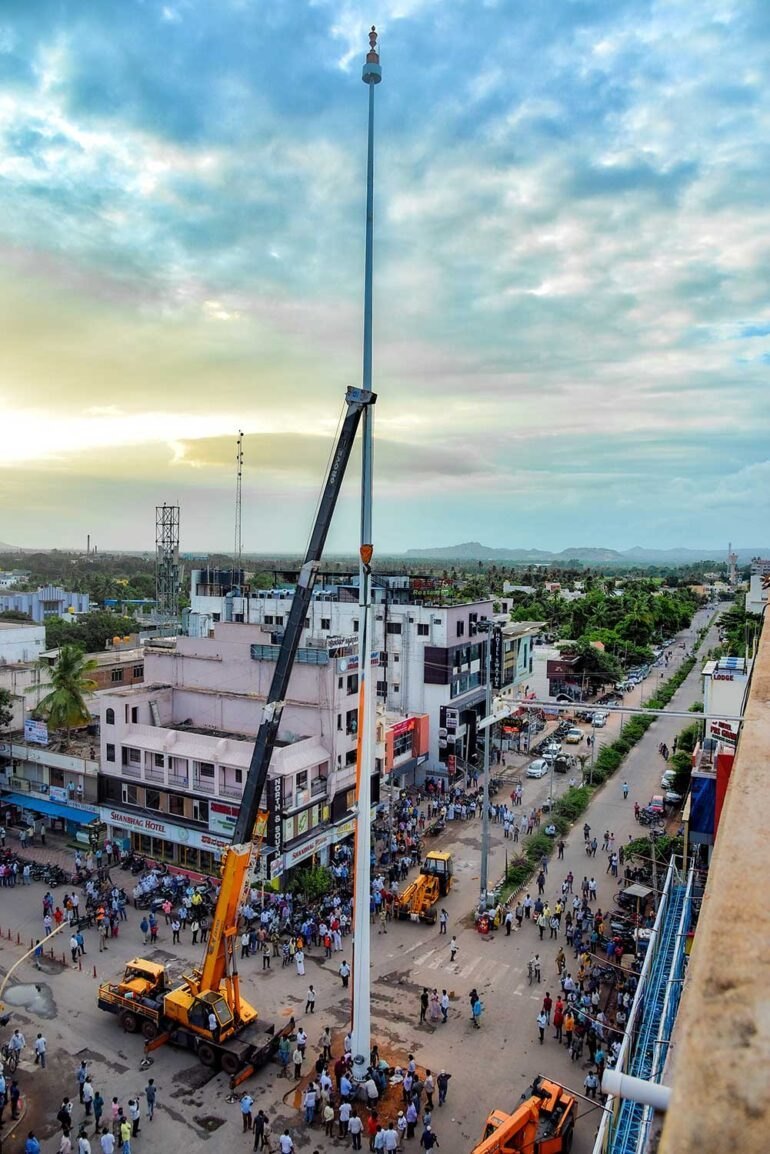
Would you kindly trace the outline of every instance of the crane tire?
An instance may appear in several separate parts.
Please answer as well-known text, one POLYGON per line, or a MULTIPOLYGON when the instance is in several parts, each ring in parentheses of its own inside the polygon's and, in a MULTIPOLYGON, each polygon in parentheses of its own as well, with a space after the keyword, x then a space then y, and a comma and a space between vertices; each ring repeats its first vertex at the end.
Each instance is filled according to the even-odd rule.
POLYGON ((562 1146, 562 1154, 569 1154, 572 1148, 574 1135, 574 1126, 570 1124, 563 1135, 562 1146))
POLYGON ((150 1040, 154 1039, 157 1035, 159 1031, 158 1024, 152 1020, 146 1020, 142 1026, 142 1033, 145 1039, 150 1040))
POLYGON ((205 1042, 199 1044, 197 1052, 199 1059, 204 1066, 211 1068, 215 1068, 217 1064, 217 1051, 213 1046, 205 1042))
POLYGON ((132 1011, 124 1011, 121 1015, 120 1022, 123 1029, 126 1033, 133 1034, 138 1033, 140 1026, 138 1016, 132 1011))
POLYGON ((231 1077, 235 1076, 241 1068, 241 1064, 240 1060, 236 1054, 226 1050, 221 1056, 221 1068, 224 1073, 231 1077))

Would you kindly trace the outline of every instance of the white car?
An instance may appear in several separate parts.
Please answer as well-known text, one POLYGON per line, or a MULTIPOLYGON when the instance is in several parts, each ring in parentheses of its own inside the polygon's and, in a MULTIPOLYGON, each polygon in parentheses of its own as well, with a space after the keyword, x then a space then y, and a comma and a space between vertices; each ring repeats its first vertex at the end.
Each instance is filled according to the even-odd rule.
POLYGON ((527 778, 541 778, 547 775, 550 771, 550 765, 544 758, 534 760, 527 768, 526 773, 527 778))
POLYGON ((565 743, 570 744, 579 744, 584 739, 584 731, 577 727, 574 727, 568 730, 564 738, 565 743))
POLYGON ((592 718, 592 725, 597 728, 601 728, 607 725, 607 714, 602 712, 594 714, 592 718))
POLYGON ((676 777, 675 771, 665 771, 661 779, 661 787, 665 790, 671 788, 676 777))
POLYGON ((550 753, 557 754, 561 752, 561 742, 556 739, 551 738, 546 740, 541 747, 541 751, 544 753, 550 753))

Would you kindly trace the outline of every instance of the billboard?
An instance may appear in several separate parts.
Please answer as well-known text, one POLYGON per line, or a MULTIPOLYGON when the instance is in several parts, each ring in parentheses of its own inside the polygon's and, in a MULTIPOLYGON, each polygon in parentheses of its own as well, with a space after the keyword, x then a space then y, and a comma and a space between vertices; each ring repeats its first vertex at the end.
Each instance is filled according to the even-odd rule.
POLYGON ((24 722, 24 738, 26 742, 43 745, 47 745, 49 740, 48 728, 45 722, 27 718, 24 722))

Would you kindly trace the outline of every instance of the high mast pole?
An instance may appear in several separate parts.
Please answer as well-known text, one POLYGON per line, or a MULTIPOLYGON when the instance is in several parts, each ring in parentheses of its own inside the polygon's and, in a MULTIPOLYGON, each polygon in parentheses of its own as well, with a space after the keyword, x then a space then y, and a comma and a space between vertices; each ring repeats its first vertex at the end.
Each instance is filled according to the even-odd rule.
MULTIPOLYGON (((360 1082, 365 1078, 369 1063, 371 1038, 369 901, 371 877, 370 848, 371 774, 374 767, 375 729, 375 697, 373 689, 371 655, 373 640, 373 622, 371 580, 371 562, 373 550, 372 510, 373 414, 367 406, 362 416, 362 456, 359 597, 360 616, 358 665, 359 681, 354 892, 354 927, 352 1010, 352 1034, 353 1078, 360 1082)), ((369 391, 372 387, 372 292, 373 256, 374 142, 374 88, 381 80, 376 30, 373 25, 369 35, 370 47, 363 70, 362 79, 369 87, 363 353, 363 389, 369 391)))

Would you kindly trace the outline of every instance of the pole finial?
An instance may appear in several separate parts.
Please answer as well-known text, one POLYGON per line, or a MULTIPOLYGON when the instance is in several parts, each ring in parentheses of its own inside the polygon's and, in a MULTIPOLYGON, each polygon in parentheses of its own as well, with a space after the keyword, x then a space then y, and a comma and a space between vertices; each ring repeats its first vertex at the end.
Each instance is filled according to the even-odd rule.
POLYGON ((364 66, 362 79, 368 84, 378 84, 381 80, 381 72, 379 55, 377 49, 378 34, 375 26, 373 24, 369 33, 369 51, 366 56, 366 61, 364 66))

